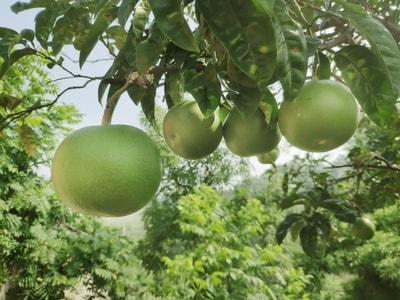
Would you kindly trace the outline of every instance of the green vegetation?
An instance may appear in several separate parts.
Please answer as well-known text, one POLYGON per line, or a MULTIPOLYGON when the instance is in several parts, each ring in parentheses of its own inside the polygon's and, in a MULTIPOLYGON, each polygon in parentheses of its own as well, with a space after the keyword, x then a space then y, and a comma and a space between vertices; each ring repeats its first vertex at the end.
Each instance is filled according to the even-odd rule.
POLYGON ((86 294, 88 299, 335 299, 339 300, 394 299, 400 292, 399 256, 400 126, 399 102, 400 88, 400 5, 393 1, 301 1, 178 0, 164 1, 149 0, 59 1, 15 2, 11 9, 17 14, 34 8, 37 14, 30 27, 20 31, 0 26, 0 283, 9 299, 64 299, 69 293, 86 294), (79 115, 73 106, 63 104, 60 99, 71 89, 83 88, 93 81, 99 81, 97 101, 105 107, 101 125, 71 132, 70 126, 79 122, 79 115), (95 203, 95 215, 127 215, 149 203, 142 212, 144 233, 139 237, 101 219, 77 213, 63 204, 67 193, 69 203, 78 201, 80 211, 84 202, 95 203), (111 64, 100 76, 73 73, 64 64, 64 51, 77 51, 80 67, 86 65, 96 46, 106 46, 111 64), (123 93, 142 109, 144 131, 112 123, 112 115, 123 93), (62 91, 54 83, 49 77, 46 69, 60 68, 71 77, 87 80, 82 86, 71 86, 62 91), (257 156, 266 171, 258 177, 252 176, 249 164, 242 156, 257 156), (281 165, 274 155, 284 155, 291 146, 298 147, 298 153, 281 165), (119 209, 121 204, 133 199, 134 207, 119 209), (55 188, 47 174, 52 162, 55 188), (195 99, 188 106, 177 103, 190 98, 195 99), (67 144, 83 133, 83 141, 67 144), (129 128, 129 137, 122 136, 121 128, 129 128), (76 159, 77 152, 85 153, 83 161, 76 159), (166 111, 160 109, 159 101, 165 101, 166 111), (176 111, 184 107, 183 119, 176 111), (179 137, 178 143, 171 143, 171 138, 179 137), (98 209, 105 200, 107 209, 98 209), (340 151, 326 152, 341 146, 340 151))

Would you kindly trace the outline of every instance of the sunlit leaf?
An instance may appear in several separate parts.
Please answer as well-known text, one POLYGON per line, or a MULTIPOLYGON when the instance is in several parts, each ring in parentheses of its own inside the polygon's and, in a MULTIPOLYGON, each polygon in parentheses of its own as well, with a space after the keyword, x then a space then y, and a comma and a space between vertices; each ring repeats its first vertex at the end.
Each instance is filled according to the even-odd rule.
POLYGON ((29 126, 25 124, 24 124, 19 127, 19 138, 20 142, 24 148, 25 152, 30 156, 32 156, 35 152, 38 145, 38 139, 37 135, 33 129, 29 126))
POLYGON ((342 76, 369 118, 379 126, 384 126, 390 121, 394 110, 394 104, 395 98, 391 84, 386 72, 381 67, 375 54, 365 47, 356 45, 352 45, 344 48, 335 54, 335 59, 336 64, 341 71, 342 76))
POLYGON ((188 23, 185 18, 182 7, 182 0, 172 0, 166 1, 152 0, 148 0, 156 21, 160 29, 173 43, 182 48, 188 51, 197 52, 199 51, 199 47, 195 38, 188 23))
POLYGON ((90 27, 89 32, 85 38, 85 40, 82 46, 82 50, 80 51, 79 62, 80 67, 82 67, 89 55, 92 51, 96 45, 99 39, 108 27, 110 23, 115 17, 116 10, 114 7, 113 9, 109 9, 102 12, 98 15, 94 24, 90 27))
POLYGON ((391 34, 382 23, 366 13, 363 9, 360 10, 354 9, 354 6, 344 5, 345 9, 342 15, 349 20, 351 24, 369 43, 378 60, 380 67, 384 70, 393 90, 393 94, 397 97, 400 93, 400 50, 396 42, 391 34))

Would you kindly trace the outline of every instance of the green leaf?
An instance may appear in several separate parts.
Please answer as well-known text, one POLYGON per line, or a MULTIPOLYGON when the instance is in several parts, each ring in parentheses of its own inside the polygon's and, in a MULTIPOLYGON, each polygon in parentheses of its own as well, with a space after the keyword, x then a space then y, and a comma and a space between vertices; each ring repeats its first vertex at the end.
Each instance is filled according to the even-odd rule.
POLYGON ((164 47, 164 37, 162 33, 159 29, 156 22, 152 27, 150 35, 147 39, 141 42, 137 45, 136 52, 136 62, 137 70, 141 73, 146 73, 150 68, 156 64, 160 57, 160 55, 164 47))
POLYGON ((331 75, 331 71, 330 62, 329 58, 324 54, 322 52, 318 52, 318 63, 317 74, 317 78, 321 80, 328 79, 330 79, 331 75))
POLYGON ((285 209, 298 205, 305 205, 307 201, 303 196, 295 193, 294 193, 285 197, 281 200, 280 205, 281 209, 285 209))
POLYGON ((310 224, 305 224, 300 231, 300 240, 303 251, 309 256, 312 257, 316 257, 317 255, 318 241, 318 235, 317 228, 314 226, 310 224))
POLYGON ((274 73, 277 53, 277 42, 273 24, 271 18, 264 9, 254 6, 251 1, 227 0, 219 1, 203 0, 196 3, 205 21, 215 36, 221 43, 231 58, 235 65, 249 77, 257 82, 260 89, 265 88, 269 83, 274 73))
POLYGON ((97 43, 99 39, 108 27, 111 21, 114 19, 113 12, 116 12, 115 8, 107 9, 101 12, 97 17, 93 25, 89 27, 89 32, 85 38, 79 58, 79 64, 81 68, 92 51, 97 43))
POLYGON ((130 16, 131 16, 136 4, 137 4, 138 0, 123 0, 120 5, 118 9, 118 21, 121 26, 124 27, 126 23, 130 16))
POLYGON ((29 48, 22 48, 24 49, 19 49, 12 52, 8 60, 5 60, 1 66, 0 73, 0 80, 3 76, 12 65, 16 62, 23 57, 36 54, 36 50, 29 48))
POLYGON ((19 138, 20 142, 24 148, 25 152, 29 155, 27 156, 31 156, 35 153, 38 143, 37 145, 38 138, 34 130, 29 126, 25 124, 24 124, 19 127, 19 138))
POLYGON ((325 237, 325 238, 329 238, 331 233, 331 225, 329 217, 326 216, 318 212, 315 212, 312 217, 316 226, 318 227, 325 237))
POLYGON ((273 9, 275 4, 275 0, 263 1, 265 0, 252 0, 252 2, 257 8, 258 9, 262 8, 263 9, 270 15, 273 14, 273 9))
POLYGON ((183 100, 184 92, 184 85, 182 84, 183 80, 181 72, 177 71, 171 71, 166 73, 165 78, 164 90, 164 94, 168 108, 170 108, 174 105, 183 100))
POLYGON ((0 95, 0 106, 8 109, 12 111, 14 109, 21 103, 23 99, 19 98, 7 94, 4 94, 0 95))
POLYGON ((397 97, 400 93, 400 51, 396 42, 390 32, 386 29, 384 25, 369 15, 363 10, 352 9, 350 5, 344 4, 345 11, 341 14, 349 20, 351 24, 369 43, 379 62, 380 67, 384 70, 393 90, 393 94, 397 97))
POLYGON ((166 1, 152 0, 148 1, 154 15, 156 21, 160 29, 173 43, 182 48, 188 51, 193 52, 199 52, 199 48, 196 40, 186 20, 185 19, 182 7, 182 0, 172 0, 166 1))
POLYGON ((48 44, 47 42, 50 35, 52 31, 52 28, 58 16, 58 14, 56 14, 55 10, 51 8, 48 8, 43 10, 36 15, 35 22, 35 32, 36 38, 44 49, 48 49, 48 44))
POLYGON ((185 90, 192 94, 192 95, 197 102, 202 112, 206 118, 213 114, 220 102, 221 95, 221 88, 220 83, 218 79, 217 72, 214 66, 210 64, 203 71, 199 72, 195 70, 189 70, 184 73, 185 90))
POLYGON ((382 68, 375 54, 365 47, 356 45, 352 45, 344 48, 335 54, 334 60, 337 66, 341 71, 343 78, 357 99, 362 108, 371 120, 379 126, 383 126, 389 123, 394 112, 395 96, 389 79, 386 72, 382 68))
POLYGON ((281 0, 276 0, 274 26, 278 36, 279 45, 278 52, 276 74, 281 83, 284 90, 284 100, 289 101, 296 97, 298 93, 303 86, 306 76, 308 65, 308 60, 307 43, 301 26, 292 19, 289 14, 286 3, 281 0))
POLYGON ((318 202, 319 206, 327 209, 333 212, 335 217, 339 220, 345 222, 352 223, 356 220, 357 214, 352 205, 350 202, 342 199, 325 199, 325 200, 318 202))
POLYGON ((146 90, 142 98, 141 99, 141 107, 144 114, 146 118, 155 129, 157 129, 157 127, 155 115, 155 103, 156 89, 157 83, 150 85, 146 90))
POLYGON ((303 226, 305 221, 304 219, 299 219, 291 226, 290 231, 291 237, 293 241, 296 241, 303 226))
POLYGON ((19 1, 15 3, 11 6, 11 10, 16 14, 25 10, 42 7, 51 7, 54 3, 53 1, 43 0, 32 0, 28 3, 24 3, 19 1))
POLYGON ((231 85, 232 89, 228 90, 227 99, 234 101, 235 106, 245 117, 249 116, 255 112, 259 106, 261 97, 260 89, 256 88, 250 88, 238 85, 231 85))
POLYGON ((275 236, 277 240, 278 244, 281 244, 286 236, 288 231, 291 227, 291 226, 295 224, 301 220, 303 220, 303 216, 301 214, 297 213, 293 213, 286 215, 285 219, 281 222, 279 224, 276 231, 275 236))

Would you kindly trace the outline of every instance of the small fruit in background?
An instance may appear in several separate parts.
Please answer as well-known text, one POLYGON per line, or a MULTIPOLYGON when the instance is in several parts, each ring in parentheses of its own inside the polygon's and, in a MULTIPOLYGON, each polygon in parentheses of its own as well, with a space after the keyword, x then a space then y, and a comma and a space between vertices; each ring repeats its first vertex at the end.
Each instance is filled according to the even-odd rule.
POLYGON ((369 218, 365 217, 360 217, 356 219, 356 220, 351 226, 351 230, 354 237, 365 240, 369 240, 370 239, 374 236, 375 230, 375 226, 374 224, 369 218))
POLYGON ((138 128, 126 125, 106 125, 102 126, 91 126, 80 129, 69 135, 59 146, 54 155, 51 171, 51 176, 57 194, 66 205, 78 212, 89 215, 115 217, 124 216, 135 212, 144 207, 156 193, 160 184, 162 175, 160 154, 156 146, 147 134, 138 128))
POLYGON ((198 102, 186 100, 178 103, 171 108, 166 114, 163 121, 163 133, 165 141, 171 150, 181 157, 188 159, 200 159, 209 155, 215 151, 219 145, 222 139, 222 124, 217 114, 215 113, 206 118, 201 111, 197 103, 198 102))
POLYGON ((260 164, 274 164, 278 158, 280 154, 280 152, 279 148, 276 148, 266 153, 264 153, 256 156, 260 164))

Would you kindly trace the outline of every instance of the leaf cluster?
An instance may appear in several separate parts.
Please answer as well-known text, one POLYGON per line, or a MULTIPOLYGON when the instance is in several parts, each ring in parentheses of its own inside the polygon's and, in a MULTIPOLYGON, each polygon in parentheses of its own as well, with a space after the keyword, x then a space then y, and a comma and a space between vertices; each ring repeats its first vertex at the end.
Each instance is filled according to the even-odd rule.
POLYGON ((131 85, 127 91, 133 102, 141 107, 149 121, 154 122, 155 101, 159 86, 163 86, 163 95, 169 107, 182 99, 183 93, 190 93, 196 100, 205 115, 209 115, 218 107, 236 107, 245 115, 252 114, 262 102, 272 106, 271 126, 276 125, 278 108, 277 91, 282 89, 283 101, 292 101, 308 78, 341 80, 347 84, 370 119, 381 127, 389 124, 395 111, 395 102, 399 95, 400 77, 400 52, 398 45, 400 38, 399 17, 396 11, 398 4, 387 1, 297 1, 239 1, 235 0, 211 1, 190 1, 174 0, 167 3, 152 0, 56 1, 32 0, 28 3, 17 2, 11 9, 16 13, 31 9, 39 9, 33 29, 25 29, 19 32, 9 28, 0 28, 0 55, 3 59, 0 71, 0 78, 23 56, 40 55, 48 58, 51 66, 62 65, 64 59, 60 55, 62 48, 72 44, 79 53, 79 63, 82 68, 99 41, 107 48, 114 61, 99 83, 98 96, 100 103, 107 91, 107 100, 124 84, 129 73, 133 71, 155 75, 153 83, 148 86, 131 85))

